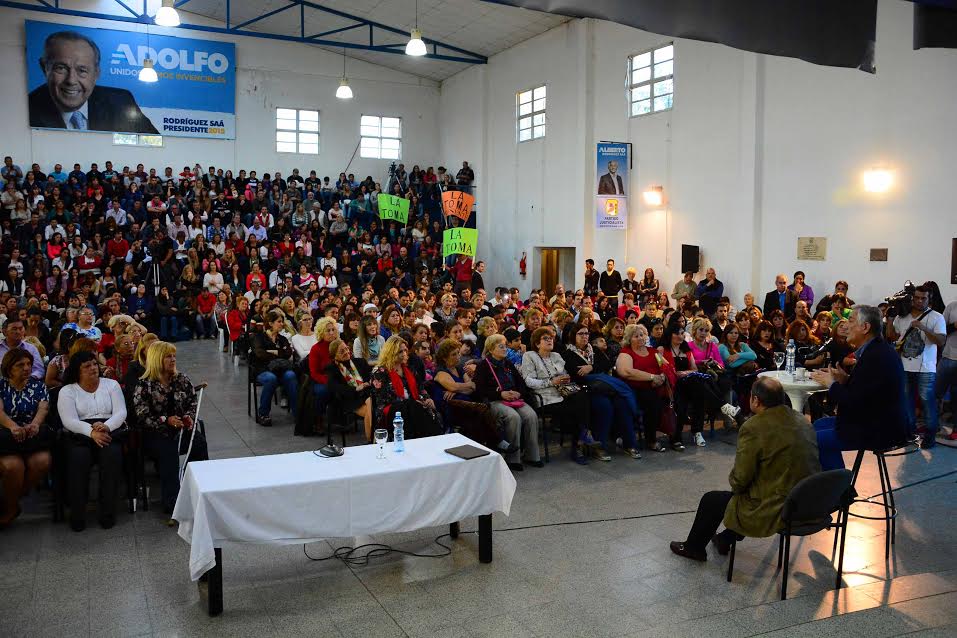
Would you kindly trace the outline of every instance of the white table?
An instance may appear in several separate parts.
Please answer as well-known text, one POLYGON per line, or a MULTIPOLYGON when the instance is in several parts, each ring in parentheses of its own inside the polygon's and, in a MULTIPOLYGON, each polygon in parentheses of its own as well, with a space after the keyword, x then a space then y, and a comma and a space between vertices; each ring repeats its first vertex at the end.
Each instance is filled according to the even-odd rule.
POLYGON ((491 513, 509 513, 517 483, 503 458, 497 453, 466 461, 443 451, 462 444, 480 445, 457 433, 406 441, 406 451, 396 455, 391 442, 386 444, 387 459, 377 459, 378 445, 347 447, 342 457, 327 458, 308 452, 189 463, 172 517, 179 522, 179 535, 191 545, 189 572, 193 580, 208 579, 210 616, 222 612, 222 568, 221 547, 224 542, 267 544, 299 544, 334 538, 408 531, 450 523, 453 538, 457 536, 459 520, 472 516, 479 516, 479 550, 481 562, 492 562, 491 513))
POLYGON ((811 393, 827 390, 823 386, 812 380, 808 376, 803 380, 798 380, 790 374, 783 370, 767 371, 759 373, 759 377, 769 377, 777 379, 782 385, 791 402, 793 409, 799 412, 803 412, 808 397, 811 393))

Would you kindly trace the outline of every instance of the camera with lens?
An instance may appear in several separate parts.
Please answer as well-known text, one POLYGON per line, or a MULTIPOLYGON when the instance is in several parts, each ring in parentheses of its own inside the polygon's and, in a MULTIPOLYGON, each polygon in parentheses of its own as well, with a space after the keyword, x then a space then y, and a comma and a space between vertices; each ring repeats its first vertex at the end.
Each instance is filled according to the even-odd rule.
POLYGON ((905 281, 903 289, 891 296, 886 297, 884 301, 888 304, 887 316, 898 316, 905 315, 911 311, 914 292, 916 291, 916 286, 909 280, 905 281))
POLYGON ((395 179, 397 169, 397 165, 395 161, 393 161, 390 165, 388 169, 389 174, 391 178, 395 179))

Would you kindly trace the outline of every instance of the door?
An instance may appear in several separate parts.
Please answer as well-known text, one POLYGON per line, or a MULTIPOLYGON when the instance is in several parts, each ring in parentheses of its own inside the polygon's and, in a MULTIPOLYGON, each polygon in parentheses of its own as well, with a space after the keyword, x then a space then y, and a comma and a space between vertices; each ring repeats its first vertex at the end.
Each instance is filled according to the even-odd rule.
POLYGON ((559 282, 559 250, 552 248, 543 248, 541 251, 541 281, 540 288, 550 294, 559 282))

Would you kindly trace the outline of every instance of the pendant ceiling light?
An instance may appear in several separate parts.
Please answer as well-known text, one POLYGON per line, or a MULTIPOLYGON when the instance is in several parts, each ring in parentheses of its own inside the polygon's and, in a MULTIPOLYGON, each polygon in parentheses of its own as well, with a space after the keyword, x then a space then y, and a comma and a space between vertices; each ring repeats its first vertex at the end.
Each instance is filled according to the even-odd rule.
POLYGON ((157 12, 155 16, 155 23, 160 26, 169 27, 176 27, 180 25, 180 19, 174 5, 174 0, 162 0, 162 5, 157 12))
MULTIPOLYGON (((143 65, 138 74, 139 81, 149 83, 154 83, 158 81, 158 76, 154 68, 154 63, 150 57, 146 57, 143 62, 143 65)), ((147 51, 150 51, 149 40, 149 27, 147 23, 146 31, 147 39, 147 51)), ((148 52, 146 56, 150 56, 148 52)))
POLYGON ((138 75, 138 79, 143 82, 153 83, 158 81, 158 76, 154 68, 154 63, 150 58, 146 58, 138 75))
POLYGON ((346 61, 345 51, 343 49, 343 73, 340 80, 340 84, 336 92, 336 97, 340 99, 353 99, 353 93, 346 75, 345 65, 346 61))
POLYGON ((418 27, 417 20, 417 0, 416 0, 415 7, 415 26, 411 33, 410 39, 406 46, 405 51, 406 55, 419 57, 427 54, 427 48, 422 38, 422 34, 418 27))

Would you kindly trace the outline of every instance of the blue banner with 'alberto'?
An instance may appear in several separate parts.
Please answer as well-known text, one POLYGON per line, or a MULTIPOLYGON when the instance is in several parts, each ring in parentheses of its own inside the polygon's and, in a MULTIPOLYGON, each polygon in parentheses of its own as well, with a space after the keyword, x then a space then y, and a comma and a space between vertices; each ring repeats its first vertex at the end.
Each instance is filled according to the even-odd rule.
POLYGON ((26 20, 27 74, 30 127, 83 132, 118 132, 235 140, 235 47, 232 43, 152 35, 135 32, 90 28, 26 20), (138 75, 147 57, 153 61, 159 80, 153 84, 140 81, 138 75))

